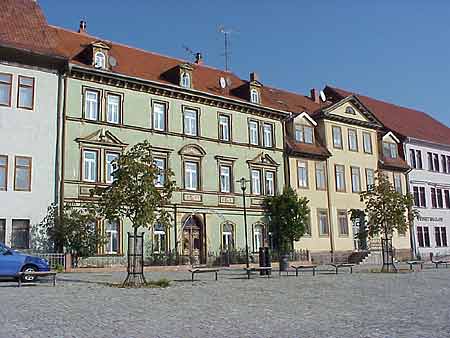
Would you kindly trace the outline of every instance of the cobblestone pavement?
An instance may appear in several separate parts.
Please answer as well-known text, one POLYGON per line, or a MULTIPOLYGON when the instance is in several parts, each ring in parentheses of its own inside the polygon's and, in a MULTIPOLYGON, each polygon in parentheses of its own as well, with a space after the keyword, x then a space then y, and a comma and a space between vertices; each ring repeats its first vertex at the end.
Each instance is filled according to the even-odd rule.
POLYGON ((344 273, 337 275, 321 273, 314 277, 306 273, 301 276, 279 277, 277 273, 270 279, 257 276, 247 281, 241 271, 222 272, 217 283, 212 274, 198 275, 199 280, 191 284, 189 272, 148 273, 147 278, 156 279, 164 276, 174 281, 170 287, 165 289, 117 289, 97 283, 123 280, 124 273, 77 273, 60 275, 56 288, 43 284, 18 288, 12 283, 0 283, 0 338, 28 337, 32 338, 51 337, 93 337, 97 338, 174 337, 352 337, 386 338, 390 337, 421 338, 450 337, 450 269, 427 269, 422 272, 392 274, 370 273, 344 273))

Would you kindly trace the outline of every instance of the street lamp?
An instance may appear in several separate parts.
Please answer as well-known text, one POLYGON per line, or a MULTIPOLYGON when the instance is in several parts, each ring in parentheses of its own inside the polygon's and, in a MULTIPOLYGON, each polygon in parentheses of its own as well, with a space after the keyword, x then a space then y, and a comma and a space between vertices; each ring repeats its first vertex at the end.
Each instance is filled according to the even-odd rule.
POLYGON ((249 255, 248 238, 247 223, 246 204, 246 199, 245 192, 247 187, 246 184, 249 181, 242 177, 238 182, 240 183, 243 196, 243 205, 244 219, 245 233, 246 253, 246 264, 247 270, 249 267, 249 255))

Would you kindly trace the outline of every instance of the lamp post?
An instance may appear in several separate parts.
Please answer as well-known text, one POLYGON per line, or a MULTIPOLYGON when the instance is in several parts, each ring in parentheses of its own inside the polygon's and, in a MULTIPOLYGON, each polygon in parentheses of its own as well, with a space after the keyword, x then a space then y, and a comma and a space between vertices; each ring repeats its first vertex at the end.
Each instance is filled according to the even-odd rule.
POLYGON ((243 196, 243 203, 244 221, 245 233, 246 253, 246 264, 247 270, 249 267, 249 255, 248 238, 247 223, 246 204, 246 195, 245 197, 246 186, 247 180, 243 177, 237 182, 240 182, 243 196))

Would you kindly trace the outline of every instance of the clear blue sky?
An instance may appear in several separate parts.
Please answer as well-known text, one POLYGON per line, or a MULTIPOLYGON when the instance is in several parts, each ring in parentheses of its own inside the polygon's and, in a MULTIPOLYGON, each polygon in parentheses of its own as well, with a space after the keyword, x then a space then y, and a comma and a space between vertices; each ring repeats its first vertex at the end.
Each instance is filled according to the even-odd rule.
POLYGON ((450 106, 446 99, 450 83, 450 1, 444 0, 383 0, 371 1, 351 0, 254 1, 250 0, 223 1, 204 0, 184 1, 180 0, 102 1, 83 0, 71 1, 38 0, 46 15, 49 23, 76 30, 81 18, 87 20, 89 32, 100 37, 171 56, 186 59, 190 57, 181 46, 186 45, 194 51, 202 51, 206 64, 224 69, 223 36, 217 31, 220 24, 237 31, 231 35, 231 70, 242 78, 247 78, 250 71, 258 72, 263 83, 273 86, 305 94, 313 87, 322 88, 327 83, 401 105, 425 111, 450 126, 450 106))

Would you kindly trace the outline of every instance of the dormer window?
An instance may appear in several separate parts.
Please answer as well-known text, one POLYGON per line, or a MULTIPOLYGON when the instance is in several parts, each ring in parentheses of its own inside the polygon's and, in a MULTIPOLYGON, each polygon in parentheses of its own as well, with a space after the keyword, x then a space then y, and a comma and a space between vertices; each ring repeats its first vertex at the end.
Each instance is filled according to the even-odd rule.
POLYGON ((398 147, 396 143, 387 142, 383 142, 383 153, 386 158, 396 159, 398 156, 398 147))
POLYGON ((258 90, 254 89, 251 89, 250 94, 250 100, 252 103, 259 104, 260 102, 260 96, 258 90))
POLYGON ((355 115, 356 113, 354 109, 352 108, 354 107, 348 106, 345 110, 346 113, 349 114, 355 115))
POLYGON ((181 78, 181 86, 185 88, 191 88, 191 78, 189 73, 185 72, 183 72, 181 78))
POLYGON ((314 143, 314 135, 313 128, 309 126, 303 125, 296 125, 295 128, 295 138, 296 142, 305 143, 311 144, 314 143))
POLYGON ((95 68, 105 69, 106 63, 106 57, 104 53, 102 52, 96 52, 95 55, 94 64, 95 68))

